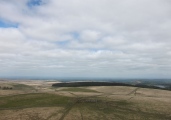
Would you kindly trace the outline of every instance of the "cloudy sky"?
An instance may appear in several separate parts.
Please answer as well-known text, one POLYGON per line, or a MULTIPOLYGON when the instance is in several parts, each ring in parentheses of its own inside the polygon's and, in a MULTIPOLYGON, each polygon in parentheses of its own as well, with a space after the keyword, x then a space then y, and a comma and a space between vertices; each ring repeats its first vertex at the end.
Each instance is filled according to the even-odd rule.
POLYGON ((171 0, 0 0, 0 77, 13 77, 17 76, 24 77, 78 77, 121 78, 171 78, 171 0))

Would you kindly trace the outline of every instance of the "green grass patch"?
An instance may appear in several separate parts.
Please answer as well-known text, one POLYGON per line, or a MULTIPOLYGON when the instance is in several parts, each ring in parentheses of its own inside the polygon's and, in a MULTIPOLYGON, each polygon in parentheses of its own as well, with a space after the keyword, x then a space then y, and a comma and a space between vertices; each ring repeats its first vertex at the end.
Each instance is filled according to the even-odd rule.
MULTIPOLYGON (((142 111, 141 108, 137 107, 135 103, 128 101, 123 100, 113 101, 106 101, 99 98, 99 101, 95 103, 85 102, 80 103, 75 106, 86 114, 90 114, 91 116, 95 115, 96 116, 92 119, 105 119, 105 117, 110 119, 114 118, 132 120, 132 119, 147 120, 155 119, 156 120, 162 120, 160 119, 170 120, 171 118, 169 115, 156 112, 151 109, 151 110, 146 111, 142 111)), ((98 99, 97 97, 96 99, 98 99)))
POLYGON ((76 108, 82 111, 82 113, 87 114, 91 115, 89 116, 94 116, 93 120, 94 119, 111 119, 115 119, 132 120, 137 120, 135 119, 142 120, 162 120, 162 119, 166 120, 170 120, 171 118, 169 115, 156 112, 152 111, 153 110, 146 111, 142 111, 141 108, 136 107, 136 105, 128 101, 124 101, 122 100, 120 101, 111 101, 110 103, 103 101, 102 101, 95 103, 80 103, 76 105, 76 108))
POLYGON ((69 97, 57 95, 44 93, 39 93, 35 94, 30 94, 18 95, 5 97, 1 97, 0 102, 0 109, 4 109, 21 108, 38 107, 44 107, 59 106, 63 106, 67 104, 70 99, 69 97))
POLYGON ((77 92, 97 92, 97 91, 89 89, 77 87, 68 87, 70 88, 65 88, 60 91, 64 91, 77 92))
POLYGON ((35 89, 33 87, 28 85, 22 84, 14 84, 13 87, 14 90, 30 90, 35 89))

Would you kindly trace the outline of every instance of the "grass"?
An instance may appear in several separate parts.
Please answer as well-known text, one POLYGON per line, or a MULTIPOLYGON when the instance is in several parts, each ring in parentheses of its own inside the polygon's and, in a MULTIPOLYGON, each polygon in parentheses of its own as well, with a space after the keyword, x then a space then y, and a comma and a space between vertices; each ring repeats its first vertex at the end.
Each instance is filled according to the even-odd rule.
POLYGON ((44 93, 39 93, 35 94, 31 94, 17 95, 13 96, 3 97, 0 99, 0 109, 5 109, 22 108, 39 107, 46 107, 59 106, 63 106, 67 104, 69 100, 69 97, 57 95, 44 93))
POLYGON ((84 88, 76 87, 71 87, 67 88, 61 89, 61 91, 65 91, 76 92, 97 92, 97 91, 84 88))
MULTIPOLYGON (((171 118, 168 114, 164 113, 160 113, 153 108, 154 106, 148 108, 150 109, 143 110, 143 108, 145 108, 150 105, 145 103, 142 107, 138 106, 138 104, 143 104, 141 103, 137 103, 133 101, 119 100, 115 100, 117 99, 110 100, 105 97, 93 97, 75 98, 59 95, 44 93, 33 93, 31 94, 26 94, 11 96, 1 97, 0 100, 0 110, 9 109, 35 108, 36 107, 65 107, 65 108, 64 112, 62 109, 62 113, 66 114, 65 116, 72 114, 72 112, 74 113, 73 109, 76 109, 81 111, 83 115, 82 115, 84 119, 96 120, 101 119, 123 119, 130 120, 134 119, 143 120, 162 120, 162 119, 166 120, 170 120, 171 118), (77 102, 78 99, 83 99, 83 101, 81 102, 77 102), (95 103, 94 100, 98 100, 95 103)), ((82 92, 96 92, 96 91, 78 87, 69 87, 61 90, 61 91, 82 92)), ((27 87, 31 89, 29 86, 21 85, 23 84, 18 84, 15 89, 24 89, 23 86, 27 87)), ((50 116, 54 116, 57 114, 55 113, 50 116)))
POLYGON ((13 87, 14 90, 30 90, 35 89, 31 86, 22 84, 14 84, 13 87))
POLYGON ((155 113, 152 109, 148 111, 142 111, 141 108, 137 107, 136 104, 131 102, 122 100, 117 100, 119 101, 109 101, 111 102, 105 101, 100 101, 96 103, 81 103, 76 105, 77 109, 81 110, 84 114, 84 115, 95 116, 92 118, 96 120, 101 119, 119 119, 130 120, 134 119, 145 120, 154 120, 152 119, 159 120, 163 119, 166 120, 170 120, 171 118, 169 115, 156 112, 155 113))

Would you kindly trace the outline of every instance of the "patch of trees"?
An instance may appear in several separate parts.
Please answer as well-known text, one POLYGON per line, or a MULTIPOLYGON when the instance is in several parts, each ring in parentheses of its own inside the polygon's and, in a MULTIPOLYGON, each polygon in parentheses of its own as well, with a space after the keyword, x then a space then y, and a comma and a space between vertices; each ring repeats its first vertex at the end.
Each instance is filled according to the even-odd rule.
POLYGON ((170 86, 163 88, 151 85, 143 84, 135 84, 137 85, 122 83, 108 82, 69 82, 65 83, 58 83, 52 84, 52 87, 78 87, 93 86, 128 86, 135 87, 146 88, 159 89, 166 90, 170 90, 171 92, 171 86, 170 86))
POLYGON ((170 90, 171 92, 171 86, 170 86, 163 88, 151 85, 139 84, 133 86, 136 86, 134 87, 146 88, 159 89, 166 90, 170 90))
POLYGON ((12 90, 14 88, 6 86, 1 87, 3 86, 0 86, 0 89, 5 90, 12 90))
POLYGON ((92 86, 133 86, 133 85, 122 83, 107 82, 72 82, 68 83, 56 83, 51 86, 56 87, 77 87, 92 86))

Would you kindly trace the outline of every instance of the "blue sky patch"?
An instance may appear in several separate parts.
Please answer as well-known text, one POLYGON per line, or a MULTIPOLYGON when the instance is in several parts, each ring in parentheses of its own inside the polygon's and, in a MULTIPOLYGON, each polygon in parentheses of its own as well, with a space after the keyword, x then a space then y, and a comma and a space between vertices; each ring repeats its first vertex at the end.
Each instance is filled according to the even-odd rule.
POLYGON ((71 33, 75 39, 78 39, 80 35, 79 34, 78 32, 74 32, 72 33, 71 33))
POLYGON ((18 24, 5 21, 4 21, 0 19, 0 28, 12 28, 10 27, 15 28, 19 27, 18 26, 18 24))
POLYGON ((67 45, 69 42, 69 40, 64 40, 66 41, 60 41, 56 42, 58 45, 63 46, 67 45))
POLYGON ((30 1, 26 4, 30 7, 37 6, 41 5, 42 1, 43 0, 28 0, 30 1))

